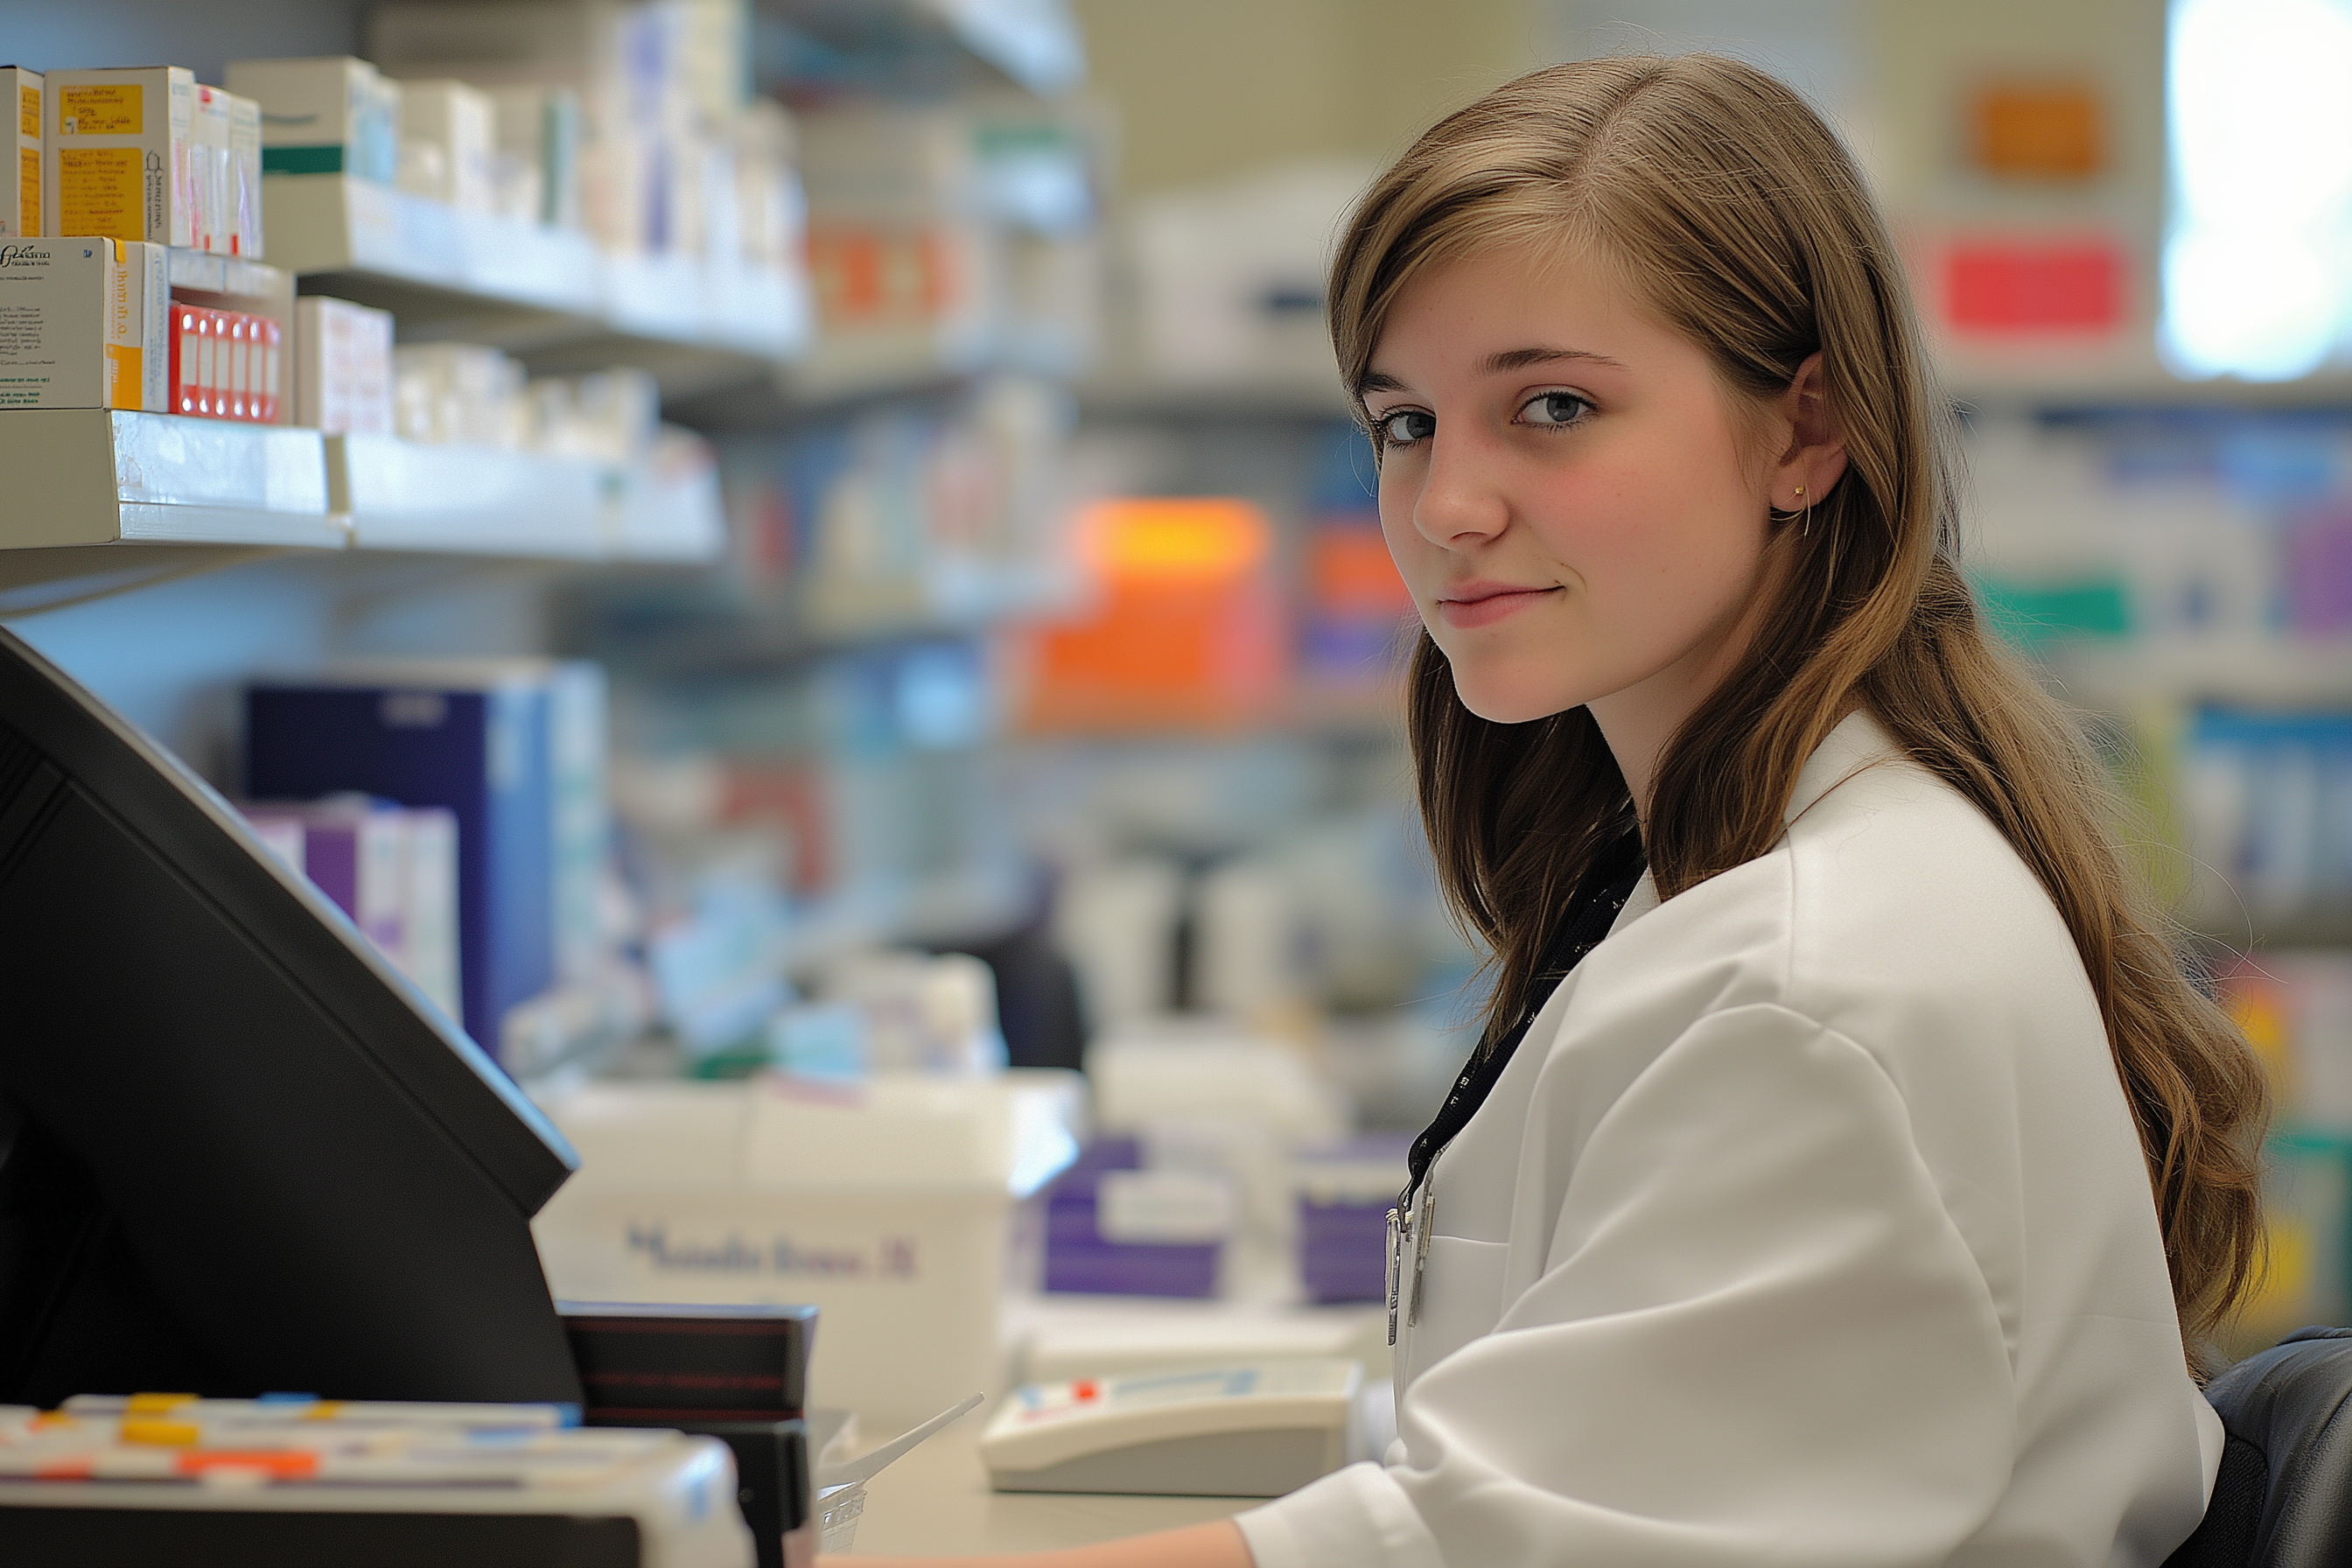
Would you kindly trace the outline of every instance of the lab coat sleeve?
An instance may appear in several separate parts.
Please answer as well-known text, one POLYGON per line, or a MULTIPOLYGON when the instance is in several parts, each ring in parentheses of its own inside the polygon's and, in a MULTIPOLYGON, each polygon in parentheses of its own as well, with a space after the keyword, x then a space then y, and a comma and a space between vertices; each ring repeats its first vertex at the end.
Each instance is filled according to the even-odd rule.
POLYGON ((2006 1488, 2015 1452, 2011 1363, 1991 1294, 1914 1142, 1905 1100, 1877 1060, 1854 1042, 1780 1005, 1759 1004, 1706 1015, 1649 1064, 1596 1121, 1570 1073, 1548 1071, 1536 1082, 1517 1204, 1557 1205, 1542 1273, 1506 1305, 1497 1328, 1428 1367, 1401 1401, 1402 1463, 1353 1466, 1239 1520, 1260 1568, 1642 1566, 1651 1568, 1750 1568, 1760 1563, 1889 1568, 1944 1563, 1990 1516, 2006 1488))

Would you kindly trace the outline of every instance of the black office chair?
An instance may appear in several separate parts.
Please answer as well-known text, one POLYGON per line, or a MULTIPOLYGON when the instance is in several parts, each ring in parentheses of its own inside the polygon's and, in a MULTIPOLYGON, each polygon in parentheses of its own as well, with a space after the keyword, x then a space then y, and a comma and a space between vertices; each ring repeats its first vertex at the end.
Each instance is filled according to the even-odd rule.
POLYGON ((2167 1562, 2165 1568, 2337 1568, 2352 1562, 2352 1329, 2316 1327, 2300 1331, 2214 1378, 2206 1392, 2227 1429, 2226 1445, 2208 1510, 2195 1533, 2167 1562))

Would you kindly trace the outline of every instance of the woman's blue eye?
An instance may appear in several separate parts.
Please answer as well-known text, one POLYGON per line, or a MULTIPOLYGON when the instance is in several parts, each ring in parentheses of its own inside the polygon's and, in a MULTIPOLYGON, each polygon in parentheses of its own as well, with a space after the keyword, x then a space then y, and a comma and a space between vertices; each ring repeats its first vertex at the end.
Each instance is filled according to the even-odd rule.
POLYGON ((1567 426, 1578 423, 1591 412, 1591 405, 1587 400, 1576 395, 1563 392, 1549 392, 1534 396, 1522 407, 1521 414, 1527 423, 1541 426, 1567 426))
POLYGON ((1388 446, 1409 445, 1434 435, 1435 418, 1425 411, 1397 411, 1376 421, 1376 428, 1383 443, 1388 446))

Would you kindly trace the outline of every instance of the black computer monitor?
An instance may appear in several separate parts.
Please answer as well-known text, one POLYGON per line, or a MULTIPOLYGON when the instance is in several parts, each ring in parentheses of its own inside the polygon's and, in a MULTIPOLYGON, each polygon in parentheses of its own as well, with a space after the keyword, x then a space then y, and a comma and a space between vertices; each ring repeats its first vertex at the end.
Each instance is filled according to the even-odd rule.
POLYGON ((336 907, 267 849, 214 790, 15 637, 0 630, 0 1403, 50 1405, 73 1393, 163 1391, 232 1395, 295 1391, 345 1398, 580 1401, 580 1387, 528 1224, 576 1163, 561 1137, 479 1048, 378 955, 336 907))

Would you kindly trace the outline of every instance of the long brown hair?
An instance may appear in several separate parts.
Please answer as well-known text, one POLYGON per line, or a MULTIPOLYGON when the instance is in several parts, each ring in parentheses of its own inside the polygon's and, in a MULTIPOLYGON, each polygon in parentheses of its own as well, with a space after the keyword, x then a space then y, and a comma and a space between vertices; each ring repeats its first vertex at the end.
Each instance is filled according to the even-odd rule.
MULTIPOLYGON (((1372 185, 1349 219, 1333 262, 1328 321, 1346 385, 1360 388, 1386 318, 1402 288, 1430 267, 1505 246, 1531 245, 1607 262, 1665 322, 1707 351, 1730 395, 1761 412, 1816 351, 1850 466, 1801 529, 1779 529, 1772 548, 1790 551, 1780 597, 1738 667, 1675 733, 1659 762, 1643 836, 1658 892, 1666 899, 1772 847, 1801 769, 1838 719, 1859 705, 1874 712, 1910 756, 1974 801, 2033 869, 2069 928, 2091 981, 2144 1151, 2191 1361, 2250 1289, 2259 1251, 2259 1142, 2269 1105, 2263 1068, 2237 1028, 2187 978, 2160 919, 2108 832, 2111 790, 2072 718, 1989 640, 1958 561, 1957 462, 1948 406, 1935 386, 1897 255, 1864 181, 1837 137, 1801 97, 1758 69, 1717 56, 1582 60, 1527 74, 1437 123, 1372 185)), ((1446 658, 1424 631, 1411 662, 1408 721, 1424 822, 1444 889, 1461 920, 1492 948, 1495 980, 1483 1049, 1524 1013, 1570 893, 1597 852, 1634 824, 1626 784, 1586 709, 1517 725, 1486 721, 1461 704, 1446 658)))

